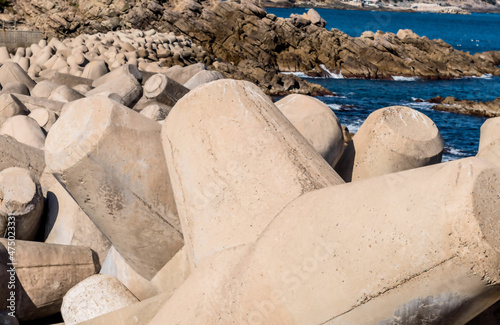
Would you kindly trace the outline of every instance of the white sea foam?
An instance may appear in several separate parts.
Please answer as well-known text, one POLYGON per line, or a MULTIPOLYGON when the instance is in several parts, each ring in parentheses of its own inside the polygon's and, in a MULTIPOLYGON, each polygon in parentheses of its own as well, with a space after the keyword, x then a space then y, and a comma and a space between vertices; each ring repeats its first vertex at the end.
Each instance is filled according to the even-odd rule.
POLYGON ((402 104, 405 106, 407 106, 411 108, 422 109, 427 110, 432 108, 435 104, 427 102, 407 102, 402 104))
POLYGON ((289 75, 294 75, 301 78, 312 78, 308 76, 303 72, 281 72, 282 74, 289 75))
POLYGON ((308 76, 306 73, 302 72, 280 72, 283 74, 291 74, 301 78, 318 79, 344 79, 344 78, 341 72, 337 74, 330 71, 322 64, 320 66, 326 73, 327 77, 316 77, 308 76))
POLYGON ((480 76, 466 76, 462 78, 456 78, 459 79, 493 79, 493 75, 491 74, 484 74, 480 76))
POLYGON ((341 109, 341 105, 337 104, 327 104, 327 106, 331 108, 333 110, 337 110, 337 111, 341 109))
POLYGON ((462 158, 469 156, 463 151, 457 148, 452 147, 448 145, 446 145, 444 149, 444 153, 443 155, 442 162, 445 162, 462 158))
POLYGON ((320 67, 328 74, 328 78, 337 79, 344 79, 343 75, 342 75, 341 71, 337 74, 330 71, 325 65, 321 64, 320 67))
POLYGON ((491 74, 484 74, 479 77, 474 77, 472 78, 487 79, 492 79, 493 77, 493 75, 491 74))
POLYGON ((343 124, 348 128, 349 132, 356 133, 359 129, 363 122, 363 120, 359 119, 360 120, 356 120, 349 123, 343 124))
POLYGON ((394 81, 415 81, 420 79, 420 78, 415 76, 413 77, 396 76, 391 76, 394 81))

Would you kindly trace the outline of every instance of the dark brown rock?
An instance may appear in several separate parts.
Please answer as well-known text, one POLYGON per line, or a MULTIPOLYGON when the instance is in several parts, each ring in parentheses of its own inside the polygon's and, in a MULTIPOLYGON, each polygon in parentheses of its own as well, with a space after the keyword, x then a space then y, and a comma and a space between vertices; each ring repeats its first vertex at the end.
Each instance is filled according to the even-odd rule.
POLYGON ((443 99, 442 97, 438 96, 427 101, 433 103, 438 103, 431 108, 435 110, 443 111, 466 115, 470 115, 489 118, 492 117, 496 117, 500 116, 500 97, 497 98, 491 101, 482 102, 478 102, 467 100, 458 100, 453 97, 447 97, 443 99))

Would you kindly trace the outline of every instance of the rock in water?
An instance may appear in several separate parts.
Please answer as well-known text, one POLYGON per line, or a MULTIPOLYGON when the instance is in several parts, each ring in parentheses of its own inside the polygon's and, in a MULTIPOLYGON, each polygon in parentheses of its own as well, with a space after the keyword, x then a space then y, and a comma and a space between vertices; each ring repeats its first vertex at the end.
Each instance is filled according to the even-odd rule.
POLYGON ((127 288, 114 277, 107 275, 98 274, 90 277, 79 283, 68 291, 64 297, 61 309, 61 313, 66 325, 74 325, 110 312, 122 308, 129 306, 139 301, 127 288))
POLYGON ((495 164, 500 166, 500 117, 492 118, 485 121, 481 128, 479 147, 477 157, 487 160, 495 164))
POLYGON ((222 319, 225 323, 246 324, 464 324, 499 299, 500 267, 500 199, 500 167, 476 158, 469 158, 321 189, 301 196, 293 201, 274 218, 255 242, 247 245, 247 253, 231 263, 214 258, 200 266, 148 324, 153 325, 164 324, 165 320, 173 324, 219 324, 222 319))
MULTIPOLYGON (((96 266, 91 248, 75 246, 55 245, 28 241, 16 240, 14 257, 15 267, 15 282, 16 316, 22 321, 37 319, 51 315, 59 312, 62 303, 63 297, 70 288, 86 278, 96 273, 96 266)), ((10 291, 7 284, 10 280, 10 276, 8 263, 11 263, 9 252, 13 251, 7 247, 11 247, 9 239, 0 239, 0 310, 7 310, 7 300, 10 291)))
POLYGON ((380 109, 370 114, 346 148, 335 169, 346 182, 359 180, 381 175, 420 167, 441 162, 442 153, 444 145, 439 131, 434 123, 425 115, 408 107, 400 106, 393 106, 380 109))
POLYGON ((13 230, 15 234, 15 238, 21 240, 33 240, 39 227, 44 205, 44 200, 41 187, 39 182, 35 175, 27 169, 16 167, 11 167, 0 172, 0 234, 4 237, 13 230))
POLYGON ((253 242, 272 219, 287 203, 304 193, 320 188, 343 183, 341 179, 325 161, 283 115, 267 96, 256 86, 248 82, 221 79, 201 86, 186 94, 172 109, 163 126, 162 137, 166 157, 186 243, 186 251, 193 268, 204 259, 223 249, 253 242))
POLYGON ((106 97, 98 96, 68 103, 63 114, 53 126, 48 136, 45 154, 47 166, 64 186, 80 206, 110 241, 135 271, 149 280, 154 276, 183 245, 183 238, 172 191, 160 137, 161 125, 106 97))
POLYGON ((344 150, 344 140, 342 127, 337 117, 329 107, 318 99, 304 95, 294 95, 287 96, 275 103, 287 118, 316 150, 330 165, 334 166, 341 156, 344 150))

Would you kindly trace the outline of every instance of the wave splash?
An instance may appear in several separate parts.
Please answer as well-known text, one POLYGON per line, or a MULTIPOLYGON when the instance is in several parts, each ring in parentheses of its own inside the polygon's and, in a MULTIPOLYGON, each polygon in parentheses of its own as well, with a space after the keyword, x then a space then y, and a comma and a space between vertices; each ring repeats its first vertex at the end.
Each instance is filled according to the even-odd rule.
POLYGON ((396 76, 391 76, 394 81, 416 81, 420 79, 420 78, 415 76, 413 77, 396 76))
POLYGON ((324 64, 320 64, 320 68, 324 70, 328 76, 328 78, 335 79, 344 79, 343 75, 342 74, 340 70, 338 74, 336 73, 331 72, 324 64))

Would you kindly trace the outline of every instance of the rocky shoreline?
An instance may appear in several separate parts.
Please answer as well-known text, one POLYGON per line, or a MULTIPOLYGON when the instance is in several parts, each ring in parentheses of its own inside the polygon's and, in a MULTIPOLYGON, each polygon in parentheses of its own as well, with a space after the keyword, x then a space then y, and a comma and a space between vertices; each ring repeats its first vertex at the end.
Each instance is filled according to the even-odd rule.
POLYGON ((322 8, 327 9, 350 10, 384 11, 395 12, 428 12, 454 14, 470 14, 471 12, 500 13, 500 4, 493 5, 487 2, 480 3, 474 2, 460 2, 454 1, 444 2, 428 1, 427 3, 408 1, 395 2, 391 1, 378 1, 372 3, 361 1, 340 1, 336 0, 324 1, 269 0, 266 0, 261 3, 266 7, 273 8, 322 8))
POLYGON ((490 118, 500 116, 500 96, 491 101, 479 102, 467 100, 460 100, 450 96, 445 98, 439 96, 428 100, 426 102, 438 104, 430 107, 435 110, 449 112, 458 114, 467 115, 490 118))
POLYGON ((283 95, 288 93, 327 94, 327 90, 317 85, 313 85, 292 75, 285 75, 280 72, 302 72, 319 75, 325 74, 325 68, 332 73, 342 74, 346 78, 390 79, 394 76, 412 77, 416 76, 428 79, 448 79, 466 76, 480 76, 484 74, 500 75, 500 52, 479 53, 473 56, 455 49, 441 40, 431 40, 407 30, 396 33, 367 32, 358 38, 351 37, 336 29, 326 30, 317 13, 311 11, 310 15, 295 16, 285 19, 266 13, 264 9, 249 2, 238 3, 233 1, 217 2, 197 0, 176 4, 147 1, 121 1, 122 6, 110 6, 99 0, 94 1, 92 6, 82 4, 78 7, 64 6, 62 2, 56 2, 52 5, 43 5, 45 0, 28 1, 18 0, 15 8, 24 18, 26 27, 47 31, 49 35, 69 36, 84 33, 106 32, 113 29, 127 29, 133 25, 145 30, 153 28, 163 32, 173 32, 177 35, 183 35, 206 52, 214 63, 209 67, 235 79, 245 79, 257 84, 269 95, 283 95))

